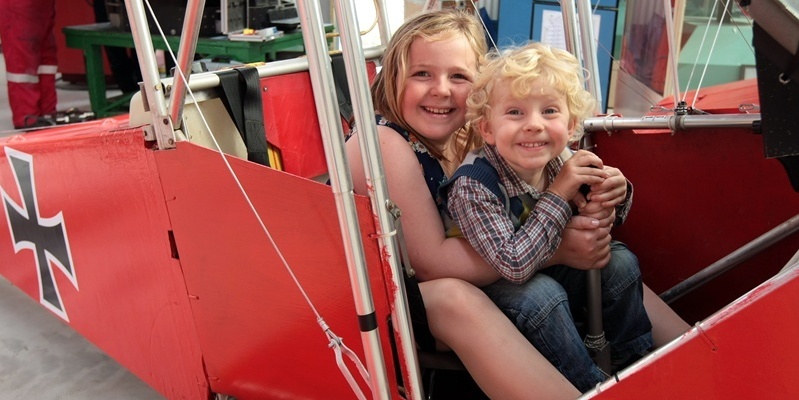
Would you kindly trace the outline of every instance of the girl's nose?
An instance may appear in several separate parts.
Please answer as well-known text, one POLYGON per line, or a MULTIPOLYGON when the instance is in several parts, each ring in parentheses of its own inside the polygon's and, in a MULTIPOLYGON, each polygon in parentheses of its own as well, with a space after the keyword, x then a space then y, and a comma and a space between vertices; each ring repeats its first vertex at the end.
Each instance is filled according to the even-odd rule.
POLYGON ((451 90, 449 80, 442 78, 434 81, 433 86, 431 89, 431 94, 435 96, 440 96, 445 97, 450 95, 451 90))

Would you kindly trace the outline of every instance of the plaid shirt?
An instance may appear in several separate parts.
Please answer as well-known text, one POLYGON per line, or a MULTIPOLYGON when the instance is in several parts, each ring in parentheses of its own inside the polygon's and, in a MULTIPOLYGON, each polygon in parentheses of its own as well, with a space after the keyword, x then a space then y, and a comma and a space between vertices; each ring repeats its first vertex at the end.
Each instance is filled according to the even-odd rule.
MULTIPOLYGON (((552 256, 560 244, 562 231, 572 215, 572 209, 567 201, 547 191, 542 193, 523 181, 497 153, 494 146, 486 145, 483 150, 487 160, 492 164, 499 174, 500 183, 506 191, 508 198, 521 195, 529 209, 527 221, 516 231, 504 203, 484 185, 477 180, 467 176, 462 176, 452 183, 448 197, 448 210, 463 235, 485 260, 497 270, 503 278, 515 283, 523 283, 532 277, 552 256)), ((553 182, 563 164, 559 157, 547 164, 545 171, 549 182, 553 182)), ((628 198, 620 209, 622 218, 627 215, 632 191, 628 189, 628 198)))

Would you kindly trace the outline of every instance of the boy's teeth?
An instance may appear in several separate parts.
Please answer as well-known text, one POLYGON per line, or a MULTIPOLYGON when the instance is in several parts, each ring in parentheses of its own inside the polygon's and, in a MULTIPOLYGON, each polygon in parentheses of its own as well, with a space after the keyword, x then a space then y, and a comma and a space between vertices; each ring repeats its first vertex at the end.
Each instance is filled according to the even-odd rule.
POLYGON ((536 147, 540 147, 544 145, 543 143, 539 142, 535 143, 522 143, 521 146, 524 147, 529 147, 531 148, 536 147))

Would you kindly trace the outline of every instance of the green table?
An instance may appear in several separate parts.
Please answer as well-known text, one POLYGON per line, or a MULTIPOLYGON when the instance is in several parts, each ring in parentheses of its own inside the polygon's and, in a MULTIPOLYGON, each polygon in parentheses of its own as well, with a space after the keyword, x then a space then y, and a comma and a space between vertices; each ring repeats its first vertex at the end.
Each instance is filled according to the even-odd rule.
MULTIPOLYGON (((93 24, 65 27, 62 32, 65 34, 67 47, 83 50, 86 67, 86 76, 92 110, 98 118, 125 111, 131 96, 125 95, 110 99, 106 99, 106 87, 102 56, 102 46, 133 48, 134 42, 131 33, 112 27, 110 23, 93 24)), ((279 51, 304 51, 302 34, 298 31, 286 34, 273 40, 261 42, 249 41, 229 41, 226 36, 197 39, 196 54, 214 57, 225 57, 245 63, 274 60, 279 51)), ((166 43, 162 37, 153 35, 152 40, 154 49, 166 49, 166 43)), ((180 40, 179 36, 171 36, 166 38, 173 51, 177 52, 180 40)), ((331 31, 333 26, 327 25, 326 30, 331 31)))

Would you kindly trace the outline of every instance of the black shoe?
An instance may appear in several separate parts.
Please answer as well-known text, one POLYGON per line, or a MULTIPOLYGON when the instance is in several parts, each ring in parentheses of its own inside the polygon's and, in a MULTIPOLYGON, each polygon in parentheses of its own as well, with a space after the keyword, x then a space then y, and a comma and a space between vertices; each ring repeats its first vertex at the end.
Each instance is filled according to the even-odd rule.
POLYGON ((48 116, 35 116, 31 115, 25 117, 24 122, 23 129, 28 128, 37 128, 55 126, 56 122, 52 118, 48 116))

